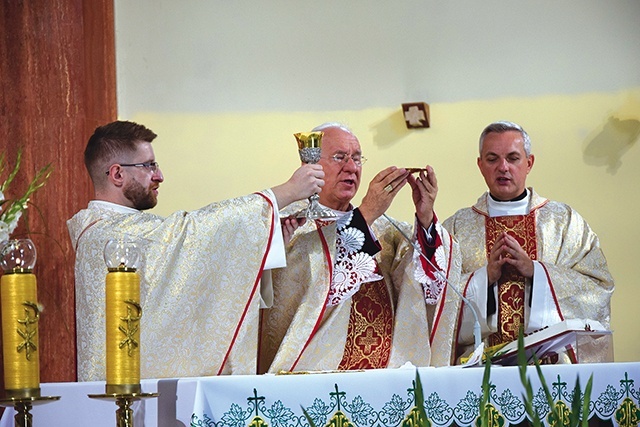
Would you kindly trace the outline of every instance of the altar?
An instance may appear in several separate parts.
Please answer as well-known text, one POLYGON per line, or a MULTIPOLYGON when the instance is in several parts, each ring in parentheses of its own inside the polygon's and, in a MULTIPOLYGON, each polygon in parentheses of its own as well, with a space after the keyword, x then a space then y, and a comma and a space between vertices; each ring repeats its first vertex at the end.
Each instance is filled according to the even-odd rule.
MULTIPOLYGON (((422 384, 425 411, 431 426, 472 426, 476 421, 481 400, 484 369, 480 367, 406 368, 344 372, 302 373, 283 375, 256 375, 142 380, 143 393, 159 393, 158 397, 142 399, 133 405, 135 427, 222 427, 260 425, 279 427, 309 426, 303 411, 303 407, 317 426, 340 425, 393 427, 402 425, 416 407, 416 371, 422 384)), ((570 409, 575 384, 579 380, 581 394, 592 375, 593 383, 589 406, 589 418, 622 427, 638 426, 640 422, 640 362, 542 366, 542 372, 555 404, 570 409)), ((41 383, 42 396, 60 396, 60 400, 33 406, 33 427, 81 426, 110 427, 115 426, 115 402, 89 398, 88 394, 104 394, 104 382, 85 382, 81 383, 41 383)), ((490 373, 491 385, 488 402, 503 427, 518 424, 526 419, 522 385, 517 367, 493 366, 490 373)), ((548 426, 550 411, 535 368, 530 366, 527 371, 534 393, 533 407, 548 426)), ((13 427, 13 409, 8 408, 0 421, 0 427, 13 427)))

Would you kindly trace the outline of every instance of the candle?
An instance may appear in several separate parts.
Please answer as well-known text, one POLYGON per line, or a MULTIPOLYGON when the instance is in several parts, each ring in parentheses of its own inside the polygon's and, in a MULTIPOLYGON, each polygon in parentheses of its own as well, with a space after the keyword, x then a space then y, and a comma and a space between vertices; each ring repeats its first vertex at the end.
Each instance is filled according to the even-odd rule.
POLYGON ((0 264, 4 272, 0 280, 0 295, 2 314, 2 329, 5 391, 8 397, 17 398, 40 397, 38 324, 40 312, 37 301, 37 282, 36 277, 32 272, 36 259, 36 251, 32 241, 28 239, 6 241, 2 249, 2 257, 0 264))
POLYGON ((140 303, 140 280, 136 271, 139 256, 139 252, 134 242, 122 240, 111 240, 105 245, 104 257, 109 271, 106 278, 106 377, 106 394, 128 394, 141 392, 140 379, 140 333, 142 310, 140 303))
POLYGON ((140 392, 140 321, 141 317, 139 275, 134 271, 122 271, 110 271, 106 278, 106 355, 107 393, 114 393, 119 394, 140 392))

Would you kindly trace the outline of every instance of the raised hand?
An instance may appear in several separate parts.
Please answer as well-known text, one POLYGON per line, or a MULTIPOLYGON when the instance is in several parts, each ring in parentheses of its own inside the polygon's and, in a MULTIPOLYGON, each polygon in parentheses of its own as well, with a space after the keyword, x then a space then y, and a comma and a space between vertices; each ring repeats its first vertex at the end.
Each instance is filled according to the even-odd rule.
POLYGON ((324 172, 321 165, 317 164, 304 164, 297 169, 289 179, 289 180, 282 184, 272 188, 272 190, 277 200, 280 209, 295 201, 304 199, 316 193, 320 193, 321 189, 324 184, 324 172))
POLYGON ((412 196, 414 204, 416 208, 416 214, 423 227, 428 228, 432 223, 434 215, 434 205, 438 190, 436 174, 431 166, 427 166, 425 171, 420 171, 418 178, 410 175, 406 178, 412 190, 412 196))
POLYGON ((399 168, 392 166, 383 170, 376 175, 370 183, 366 194, 363 199, 359 209, 366 221, 370 225, 388 209, 394 198, 400 190, 407 182, 407 178, 410 174, 403 168, 399 168))

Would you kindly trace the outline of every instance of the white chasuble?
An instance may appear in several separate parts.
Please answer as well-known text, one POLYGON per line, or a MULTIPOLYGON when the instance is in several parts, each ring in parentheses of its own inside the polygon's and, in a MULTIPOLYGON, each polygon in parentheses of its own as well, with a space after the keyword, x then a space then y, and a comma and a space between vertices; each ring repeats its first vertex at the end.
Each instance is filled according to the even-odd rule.
POLYGON ((260 302, 259 281, 274 230, 274 211, 268 198, 260 193, 212 204, 193 212, 177 212, 166 218, 144 212, 126 213, 104 208, 100 203, 91 202, 88 208, 77 213, 67 224, 76 253, 76 298, 78 377, 80 381, 105 380, 105 280, 107 269, 103 259, 103 249, 107 240, 126 237, 139 243, 142 250, 142 262, 138 269, 141 281, 141 378, 201 376, 223 374, 255 374, 256 368, 259 308, 260 302))
MULTIPOLYGON (((311 220, 297 229, 287 248, 287 268, 273 270, 274 304, 272 308, 263 310, 260 343, 260 372, 336 370, 340 366, 348 340, 350 314, 352 309, 352 291, 345 292, 340 297, 332 283, 336 278, 334 268, 340 268, 340 249, 337 243, 338 225, 334 223, 319 227, 311 220)), ((458 300, 444 289, 430 305, 425 302, 425 285, 418 280, 416 271, 420 269, 420 263, 413 248, 385 218, 379 218, 371 228, 380 245, 380 251, 374 256, 377 267, 375 276, 379 273, 383 279, 359 284, 360 288, 364 286, 386 286, 392 315, 391 347, 387 367, 398 367, 410 362, 417 366, 449 365, 452 357, 454 331, 458 300), (444 310, 444 305, 452 305, 450 309, 444 310)), ((405 232, 411 237, 411 225, 400 223, 405 232)))
MULTIPOLYGON (((565 319, 584 318, 597 320, 608 328, 610 319, 610 299, 615 287, 597 236, 582 217, 568 205, 543 198, 536 194, 533 188, 529 188, 530 197, 528 211, 535 214, 535 232, 537 256, 534 265, 534 279, 526 281, 525 334, 565 319)), ((462 260, 461 280, 467 297, 477 303, 483 338, 496 331, 496 317, 487 312, 487 305, 489 289, 486 272, 487 259, 485 219, 488 215, 487 192, 481 196, 473 207, 459 210, 443 224, 459 243, 462 260)), ((458 355, 466 353, 473 342, 472 326, 473 317, 468 307, 464 306, 459 321, 458 342, 460 346, 458 355)))

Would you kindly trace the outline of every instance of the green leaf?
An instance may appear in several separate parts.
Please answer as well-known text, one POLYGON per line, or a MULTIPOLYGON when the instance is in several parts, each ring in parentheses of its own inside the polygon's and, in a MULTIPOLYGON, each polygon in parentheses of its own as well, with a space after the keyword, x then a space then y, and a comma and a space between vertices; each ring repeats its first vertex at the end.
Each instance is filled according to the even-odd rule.
POLYGON ((490 393, 491 389, 490 376, 491 366, 492 366, 490 357, 486 357, 485 366, 483 374, 482 387, 482 393, 479 410, 480 422, 480 426, 489 426, 489 422, 488 415, 486 408, 489 402, 490 393))
POLYGON ((308 422, 310 427, 316 427, 314 422, 310 415, 305 408, 301 405, 301 409, 302 409, 304 415, 308 422))
POLYGON ((586 386, 585 390, 582 411, 582 424, 581 422, 582 427, 588 427, 589 423, 590 395, 591 397, 593 382, 593 374, 591 374, 586 386))
POLYGON ((417 368, 416 370, 415 387, 415 400, 416 406, 419 412, 420 418, 423 423, 423 427, 428 427, 427 417, 426 412, 424 405, 424 394, 420 376, 417 368))

